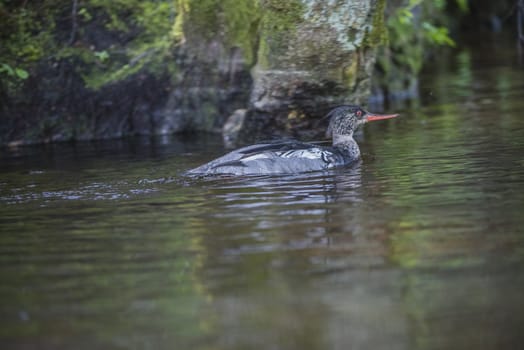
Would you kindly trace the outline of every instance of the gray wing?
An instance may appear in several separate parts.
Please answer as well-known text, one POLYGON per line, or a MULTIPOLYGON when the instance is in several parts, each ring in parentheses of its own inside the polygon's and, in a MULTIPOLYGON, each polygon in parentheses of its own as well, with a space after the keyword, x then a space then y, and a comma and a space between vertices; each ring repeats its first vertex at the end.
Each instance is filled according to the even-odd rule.
POLYGON ((189 172, 192 174, 232 174, 236 175, 253 174, 268 174, 297 173, 309 171, 315 171, 328 169, 336 166, 343 161, 342 156, 335 150, 305 143, 295 142, 285 142, 281 143, 275 143, 261 144, 245 147, 229 153, 189 172))
POLYGON ((198 167, 191 170, 187 173, 194 174, 198 174, 215 173, 214 169, 221 167, 227 166, 236 167, 245 167, 241 160, 245 157, 266 148, 269 149, 272 144, 259 144, 238 149, 198 167))

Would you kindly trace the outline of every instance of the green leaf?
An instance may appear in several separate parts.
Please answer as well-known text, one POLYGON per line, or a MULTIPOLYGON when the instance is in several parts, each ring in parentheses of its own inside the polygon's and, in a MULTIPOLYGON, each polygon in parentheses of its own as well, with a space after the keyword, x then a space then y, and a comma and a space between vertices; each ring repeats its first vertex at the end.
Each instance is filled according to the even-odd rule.
POLYGON ((94 52, 94 56, 98 58, 99 60, 103 62, 107 60, 109 57, 109 53, 105 50, 103 51, 94 52))
POLYGON ((86 8, 81 8, 78 12, 78 14, 82 16, 85 21, 90 21, 92 19, 92 15, 90 14, 86 8))
POLYGON ((437 45, 445 45, 455 47, 455 43, 449 36, 449 32, 447 28, 443 27, 438 27, 428 22, 423 22, 422 26, 424 30, 424 34, 429 41, 437 45))
POLYGON ((422 2, 422 0, 410 0, 409 3, 408 8, 412 9, 413 8, 421 4, 422 2))
POLYGON ((14 71, 10 65, 3 63, 2 63, 0 68, 0 72, 6 72, 9 76, 13 76, 15 75, 14 71))
POLYGON ((456 0, 456 2, 461 11, 466 12, 468 12, 469 11, 468 0, 456 0))
POLYGON ((29 77, 29 73, 25 70, 20 68, 15 68, 15 72, 17 77, 24 80, 28 78, 29 77))

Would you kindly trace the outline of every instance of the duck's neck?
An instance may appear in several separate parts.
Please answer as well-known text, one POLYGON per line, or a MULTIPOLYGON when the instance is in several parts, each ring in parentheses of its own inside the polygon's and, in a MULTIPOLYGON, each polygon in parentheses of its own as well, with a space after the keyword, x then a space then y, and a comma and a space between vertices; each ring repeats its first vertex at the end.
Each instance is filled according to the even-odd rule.
POLYGON ((338 148, 342 150, 346 153, 348 157, 352 159, 356 159, 360 157, 360 151, 359 147, 357 143, 354 139, 352 134, 348 135, 343 135, 333 134, 333 146, 338 148))

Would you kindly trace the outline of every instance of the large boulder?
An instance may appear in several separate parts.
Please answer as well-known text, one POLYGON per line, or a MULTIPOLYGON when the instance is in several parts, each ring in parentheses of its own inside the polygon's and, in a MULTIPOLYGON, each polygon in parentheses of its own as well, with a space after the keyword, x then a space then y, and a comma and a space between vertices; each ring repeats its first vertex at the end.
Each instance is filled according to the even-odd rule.
POLYGON ((252 71, 253 83, 248 110, 240 134, 240 140, 268 137, 275 132, 300 137, 314 137, 323 132, 322 119, 326 112, 335 105, 345 103, 362 104, 366 102, 370 92, 370 82, 375 60, 375 47, 383 40, 385 31, 383 18, 384 0, 323 1, 319 0, 295 0, 290 2, 266 1, 262 3, 263 18, 261 24, 257 63, 252 71))

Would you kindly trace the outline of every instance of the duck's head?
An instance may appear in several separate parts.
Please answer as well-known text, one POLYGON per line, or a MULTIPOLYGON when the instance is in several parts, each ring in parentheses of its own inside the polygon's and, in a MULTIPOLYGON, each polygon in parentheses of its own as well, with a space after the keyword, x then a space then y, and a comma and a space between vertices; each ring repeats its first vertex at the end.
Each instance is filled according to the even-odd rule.
POLYGON ((352 136, 354 131, 361 125, 371 121, 373 121, 393 118, 398 116, 398 114, 388 114, 382 115, 370 113, 358 106, 354 105, 344 105, 335 108, 329 112, 327 116, 330 120, 326 135, 331 137, 340 136, 352 136))

